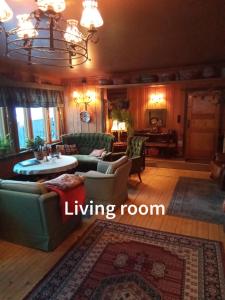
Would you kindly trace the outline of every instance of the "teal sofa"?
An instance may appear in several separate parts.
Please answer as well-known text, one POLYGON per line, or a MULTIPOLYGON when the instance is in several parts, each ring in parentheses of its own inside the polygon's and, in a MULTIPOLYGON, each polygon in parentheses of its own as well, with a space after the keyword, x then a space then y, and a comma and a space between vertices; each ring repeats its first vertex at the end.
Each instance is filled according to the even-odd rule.
POLYGON ((77 158, 78 162, 78 166, 77 170, 85 172, 91 170, 96 170, 99 159, 99 158, 92 156, 88 155, 95 149, 103 149, 103 147, 106 151, 105 159, 111 155, 113 145, 114 137, 114 136, 110 134, 100 133, 77 133, 75 134, 71 134, 63 135, 62 138, 62 143, 65 144, 71 145, 72 144, 76 144, 79 154, 73 155, 77 158))
POLYGON ((56 193, 47 191, 43 184, 28 182, 24 182, 8 180, 0 180, 0 238, 7 241, 18 244, 46 251, 50 251, 54 249, 76 228, 81 224, 81 216, 75 216, 67 221, 66 223, 62 223, 59 204, 59 199, 56 193))

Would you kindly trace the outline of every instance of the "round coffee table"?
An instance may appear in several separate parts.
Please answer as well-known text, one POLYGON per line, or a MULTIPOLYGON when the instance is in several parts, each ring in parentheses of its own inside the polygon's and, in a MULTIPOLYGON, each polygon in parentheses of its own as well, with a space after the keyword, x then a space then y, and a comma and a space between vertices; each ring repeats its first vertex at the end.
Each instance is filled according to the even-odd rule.
POLYGON ((35 164, 35 159, 33 159, 34 163, 33 165, 32 163, 32 159, 24 161, 18 163, 14 166, 13 171, 18 174, 27 175, 42 175, 59 173, 67 171, 76 168, 78 164, 78 162, 76 158, 72 156, 67 156, 63 155, 58 158, 49 159, 49 161, 40 161, 40 163, 35 164))

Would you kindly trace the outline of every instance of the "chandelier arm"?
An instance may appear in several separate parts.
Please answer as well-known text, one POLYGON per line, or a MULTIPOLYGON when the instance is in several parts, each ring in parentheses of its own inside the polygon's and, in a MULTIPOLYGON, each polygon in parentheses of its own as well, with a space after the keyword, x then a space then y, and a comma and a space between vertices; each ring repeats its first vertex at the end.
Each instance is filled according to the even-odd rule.
MULTIPOLYGON (((102 24, 95 22, 88 25, 88 21, 86 18, 85 32, 84 30, 80 31, 77 20, 73 19, 69 20, 65 20, 61 12, 65 9, 65 5, 60 7, 56 5, 55 1, 49 1, 49 5, 46 9, 41 7, 41 0, 39 3, 38 8, 30 13, 18 15, 18 26, 10 30, 6 30, 3 23, 0 23, 0 32, 4 33, 5 39, 5 56, 12 57, 19 59, 26 57, 28 64, 38 64, 38 60, 46 65, 53 66, 64 67, 62 66, 73 68, 74 66, 84 64, 89 58, 89 53, 88 49, 89 41, 96 43, 97 42, 96 35, 97 31, 96 27, 100 27, 102 24), (60 65, 55 64, 58 61, 60 65), (66 23, 66 28, 64 25, 66 23)), ((84 0, 86 3, 85 9, 88 8, 88 1, 84 0)), ((91 23, 93 20, 89 20, 91 23)))

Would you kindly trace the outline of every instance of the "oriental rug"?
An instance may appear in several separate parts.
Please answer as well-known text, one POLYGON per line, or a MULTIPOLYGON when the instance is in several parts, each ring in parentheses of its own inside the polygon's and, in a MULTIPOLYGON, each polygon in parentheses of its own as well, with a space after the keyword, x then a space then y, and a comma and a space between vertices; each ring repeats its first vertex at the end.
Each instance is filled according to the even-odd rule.
POLYGON ((218 184, 208 179, 201 179, 185 177, 180 177, 176 185, 171 201, 167 210, 167 214, 172 215, 189 218, 197 220, 204 221, 211 223, 220 224, 225 224, 225 214, 223 208, 223 203, 225 199, 225 193, 218 186, 218 184))
POLYGON ((137 300, 160 299, 168 300, 195 299, 218 299, 225 300, 224 254, 222 246, 219 242, 183 236, 107 221, 97 220, 83 236, 81 240, 70 249, 58 263, 29 294, 25 299, 50 300, 85 300, 89 299, 98 300, 137 300))

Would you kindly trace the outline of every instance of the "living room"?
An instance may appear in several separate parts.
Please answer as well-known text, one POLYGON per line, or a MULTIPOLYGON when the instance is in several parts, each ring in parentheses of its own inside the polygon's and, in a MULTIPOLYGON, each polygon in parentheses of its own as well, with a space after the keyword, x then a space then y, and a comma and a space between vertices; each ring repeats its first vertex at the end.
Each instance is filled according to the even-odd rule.
POLYGON ((159 0, 114 0, 108 1, 98 0, 54 1, 48 0, 28 1, 0 0, 0 196, 0 298, 5 299, 184 299, 225 299, 225 267, 224 263, 225 231, 225 62, 225 6, 222 0, 171 1, 159 0))

